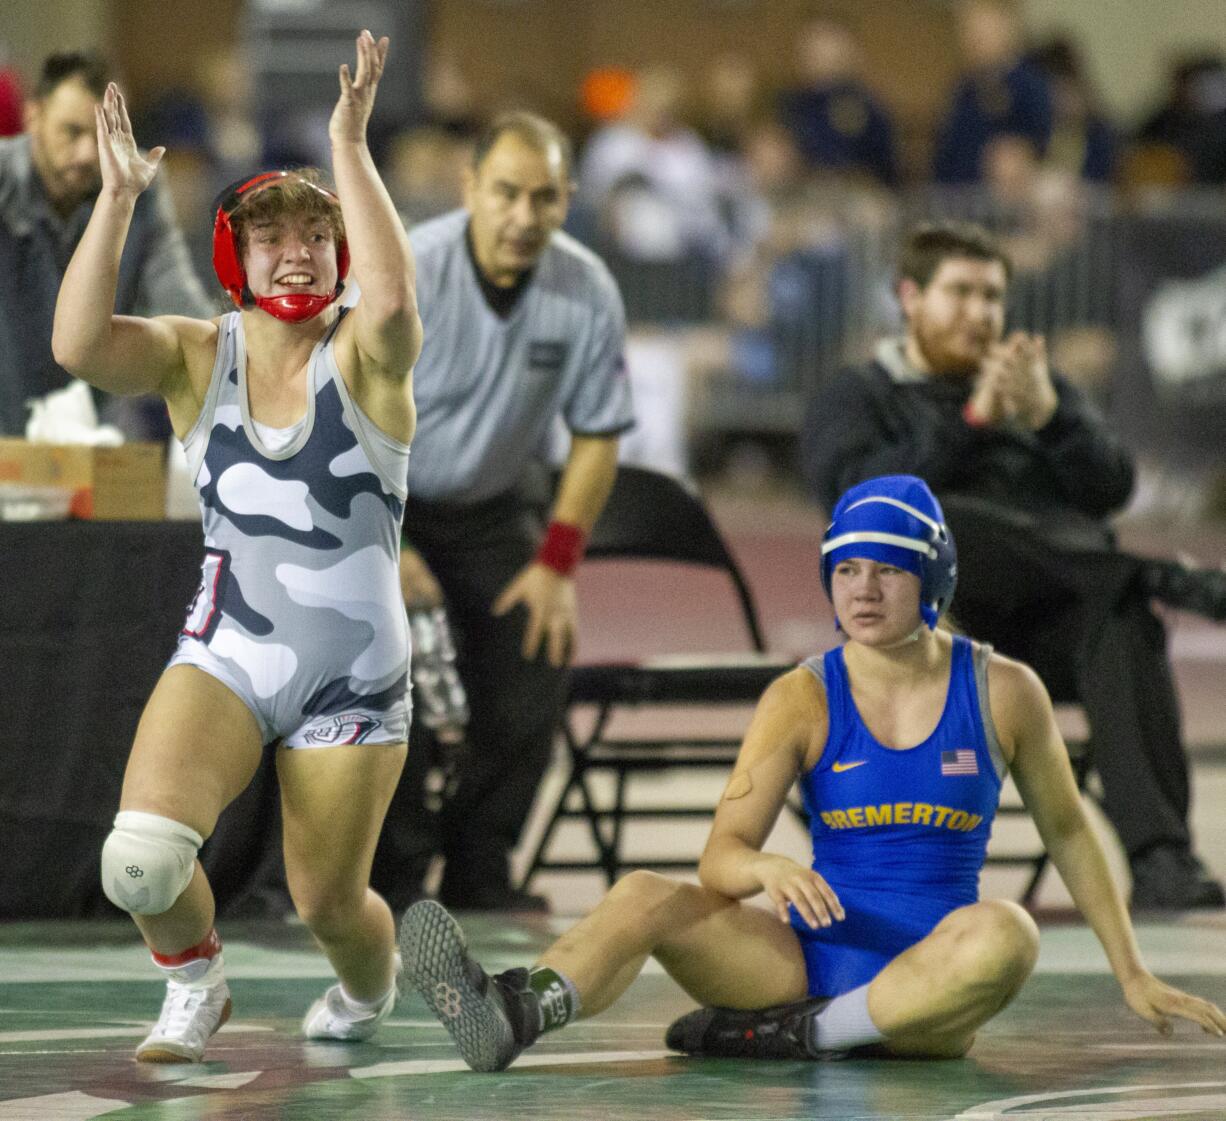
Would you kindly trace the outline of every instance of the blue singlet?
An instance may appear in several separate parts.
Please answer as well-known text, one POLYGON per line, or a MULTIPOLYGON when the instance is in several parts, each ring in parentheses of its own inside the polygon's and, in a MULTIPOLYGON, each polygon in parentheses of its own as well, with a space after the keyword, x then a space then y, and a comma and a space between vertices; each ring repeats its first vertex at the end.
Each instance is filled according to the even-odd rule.
POLYGON ((986 669, 990 648, 955 635, 946 703, 937 727, 927 739, 910 749, 888 749, 869 732, 853 701, 841 646, 803 663, 825 687, 829 711, 829 735, 820 762, 801 779, 803 799, 810 816, 814 855, 812 866, 837 892, 847 918, 814 931, 792 910, 792 925, 803 945, 811 995, 835 996, 869 982, 890 960, 926 936, 948 912, 978 900, 978 882, 1005 769, 987 704, 986 669))

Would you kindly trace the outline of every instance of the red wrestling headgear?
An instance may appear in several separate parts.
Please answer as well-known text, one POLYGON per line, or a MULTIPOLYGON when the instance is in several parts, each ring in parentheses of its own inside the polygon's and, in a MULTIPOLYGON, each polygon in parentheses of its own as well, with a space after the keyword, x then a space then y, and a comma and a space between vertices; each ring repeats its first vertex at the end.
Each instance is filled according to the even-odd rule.
POLYGON ((238 209, 255 194, 286 180, 297 180, 318 192, 334 205, 339 206, 339 200, 333 192, 291 171, 278 170, 263 173, 226 189, 220 197, 216 212, 213 237, 213 265, 218 279, 238 308, 253 304, 281 320, 294 323, 303 322, 317 315, 338 298, 350 265, 347 240, 341 237, 336 246, 338 283, 330 295, 296 294, 254 297, 247 286, 247 280, 231 218, 238 209))

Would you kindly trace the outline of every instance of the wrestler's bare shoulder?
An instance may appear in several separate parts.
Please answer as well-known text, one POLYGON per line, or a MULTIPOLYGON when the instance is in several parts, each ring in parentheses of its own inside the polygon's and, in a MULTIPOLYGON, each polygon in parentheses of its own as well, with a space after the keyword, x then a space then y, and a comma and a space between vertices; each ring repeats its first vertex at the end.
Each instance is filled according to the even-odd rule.
POLYGON ((175 375, 163 382, 163 395, 169 407, 173 424, 177 433, 187 430, 202 407, 212 378, 220 335, 221 318, 203 319, 181 316, 159 316, 160 322, 173 331, 179 346, 181 362, 175 375))

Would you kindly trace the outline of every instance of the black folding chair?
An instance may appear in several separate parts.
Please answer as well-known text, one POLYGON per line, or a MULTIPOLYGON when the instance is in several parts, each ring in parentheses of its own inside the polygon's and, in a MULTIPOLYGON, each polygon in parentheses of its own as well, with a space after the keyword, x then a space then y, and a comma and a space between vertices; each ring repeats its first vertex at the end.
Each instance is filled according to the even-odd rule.
POLYGON ((659 855, 627 861, 621 853, 625 821, 643 819, 677 819, 712 815, 713 808, 658 801, 647 805, 627 804, 629 777, 655 774, 675 768, 731 769, 740 740, 662 735, 646 738, 614 738, 607 734, 612 717, 620 710, 653 706, 705 706, 753 704, 773 679, 796 663, 767 656, 757 613, 746 582, 699 496, 671 477, 644 468, 620 467, 613 492, 592 534, 587 551, 588 559, 651 560, 706 567, 726 574, 734 594, 729 597, 743 621, 747 642, 743 654, 679 657, 574 666, 562 728, 568 755, 568 773, 522 882, 525 888, 539 871, 601 870, 611 886, 625 867, 644 867, 660 870, 696 867, 698 853, 689 858, 659 855), (566 859, 549 856, 559 823, 573 819, 586 820, 597 855, 590 859, 566 859), (616 777, 612 801, 602 803, 590 779, 601 772, 616 777), (595 721, 586 733, 579 732, 575 708, 595 706, 595 721))

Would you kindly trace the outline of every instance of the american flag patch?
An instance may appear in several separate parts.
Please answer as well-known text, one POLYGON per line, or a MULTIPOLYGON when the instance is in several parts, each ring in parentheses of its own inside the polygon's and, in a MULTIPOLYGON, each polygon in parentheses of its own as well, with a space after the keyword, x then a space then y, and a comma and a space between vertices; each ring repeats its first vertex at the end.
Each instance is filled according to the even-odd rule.
POLYGON ((972 749, 957 749, 941 751, 941 775, 975 775, 979 773, 976 752, 972 749))

